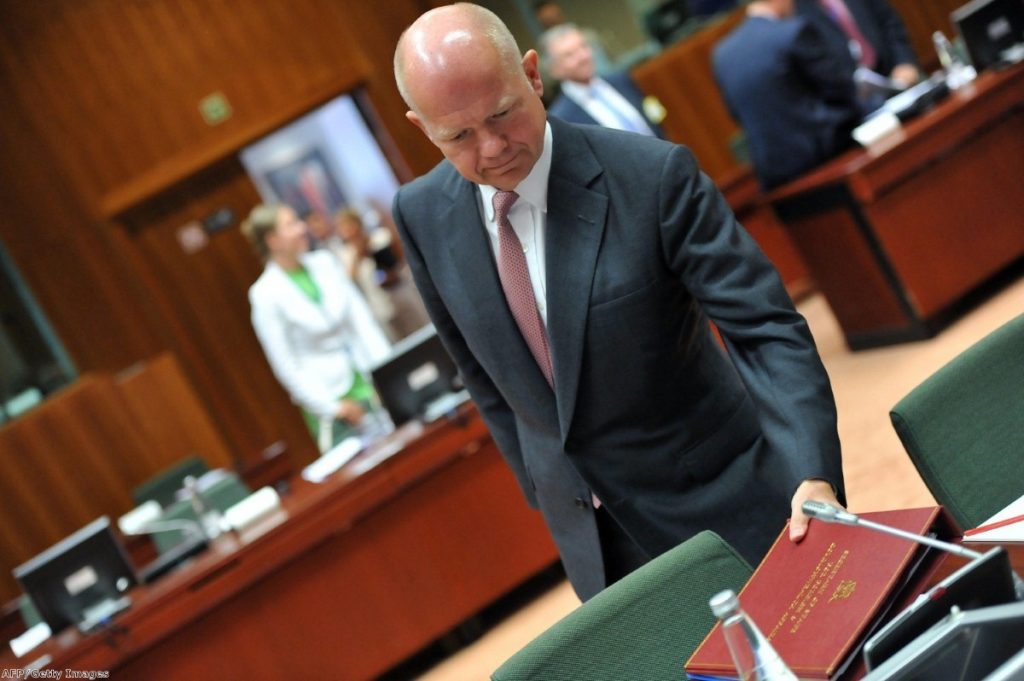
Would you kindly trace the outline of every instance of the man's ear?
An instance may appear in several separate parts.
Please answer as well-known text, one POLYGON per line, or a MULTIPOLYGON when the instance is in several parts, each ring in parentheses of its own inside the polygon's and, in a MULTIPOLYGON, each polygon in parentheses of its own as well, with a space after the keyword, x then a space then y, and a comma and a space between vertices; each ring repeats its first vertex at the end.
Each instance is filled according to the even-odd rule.
POLYGON ((409 110, 406 114, 406 118, 422 131, 429 139, 429 135, 423 122, 416 112, 409 110))
POLYGON ((530 83, 532 88, 539 97, 543 97, 543 82, 538 65, 539 59, 538 53, 534 49, 530 49, 524 55, 521 63, 525 74, 530 83))

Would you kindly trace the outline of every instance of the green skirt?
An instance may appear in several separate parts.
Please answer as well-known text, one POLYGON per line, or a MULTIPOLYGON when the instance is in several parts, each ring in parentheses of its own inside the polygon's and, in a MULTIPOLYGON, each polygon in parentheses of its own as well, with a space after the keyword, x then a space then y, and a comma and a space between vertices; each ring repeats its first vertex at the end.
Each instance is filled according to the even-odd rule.
MULTIPOLYGON (((371 383, 367 381, 361 372, 355 372, 353 386, 339 399, 347 399, 357 401, 367 415, 374 409, 374 389, 371 383)), ((356 434, 356 427, 341 419, 335 418, 332 423, 332 430, 331 447, 335 446, 347 437, 356 434)), ((319 443, 320 417, 302 408, 302 413, 307 426, 315 441, 319 443)))

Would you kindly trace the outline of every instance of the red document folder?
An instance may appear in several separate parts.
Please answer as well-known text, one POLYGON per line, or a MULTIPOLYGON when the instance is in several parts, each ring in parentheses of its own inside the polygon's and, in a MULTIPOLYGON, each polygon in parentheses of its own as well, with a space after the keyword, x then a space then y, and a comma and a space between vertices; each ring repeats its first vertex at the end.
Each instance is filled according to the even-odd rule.
MULTIPOLYGON (((926 569, 917 559, 926 548, 910 541, 864 528, 813 521, 802 543, 792 543, 786 527, 739 595, 741 605, 768 638, 783 659, 800 679, 835 679, 842 674, 870 634, 894 603, 899 607, 909 596, 908 591, 920 589, 920 577, 912 578, 911 572, 926 569)), ((684 666, 689 677, 694 679, 735 678, 735 670, 724 639, 717 624, 684 666)), ((920 535, 936 531, 940 537, 950 536, 952 529, 940 506, 859 514, 863 518, 920 535)))

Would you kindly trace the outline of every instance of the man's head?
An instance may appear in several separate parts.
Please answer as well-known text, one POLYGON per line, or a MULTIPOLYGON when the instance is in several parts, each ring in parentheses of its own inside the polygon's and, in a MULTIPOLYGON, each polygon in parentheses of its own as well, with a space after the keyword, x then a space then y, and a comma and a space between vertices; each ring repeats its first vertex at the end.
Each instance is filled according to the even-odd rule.
POLYGON ((527 176, 542 153, 546 115, 540 97, 543 91, 536 52, 532 50, 522 57, 512 35, 498 17, 488 10, 467 2, 430 10, 410 26, 399 40, 395 56, 395 77, 399 90, 410 109, 406 117, 421 129, 465 178, 479 184, 489 184, 504 190, 512 190, 527 176))
POLYGON ((308 233, 317 243, 321 243, 327 240, 332 234, 333 229, 326 215, 318 211, 313 210, 304 216, 303 219, 306 224, 308 233))
POLYGON ((562 24, 546 31, 540 38, 539 44, 545 65, 552 77, 560 81, 570 81, 586 85, 590 83, 595 74, 595 66, 591 46, 579 28, 573 24, 562 24))
POLYGON ((747 12, 750 14, 775 17, 776 18, 787 18, 792 16, 796 13, 795 0, 757 0, 748 5, 747 12))
POLYGON ((566 19, 563 11, 559 4, 551 0, 537 0, 533 5, 536 18, 541 27, 546 30, 558 25, 566 23, 566 19))

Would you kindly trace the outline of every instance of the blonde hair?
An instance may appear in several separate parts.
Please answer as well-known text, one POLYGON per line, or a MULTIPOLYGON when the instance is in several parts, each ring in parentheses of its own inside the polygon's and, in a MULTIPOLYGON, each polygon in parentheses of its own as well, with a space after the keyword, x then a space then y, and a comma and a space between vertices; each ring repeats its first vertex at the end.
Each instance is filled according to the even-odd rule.
POLYGON ((267 235, 276 229, 281 210, 285 207, 284 204, 274 203, 276 204, 259 204, 250 211, 249 216, 241 223, 241 231, 259 257, 264 260, 270 259, 270 252, 266 241, 267 235))

